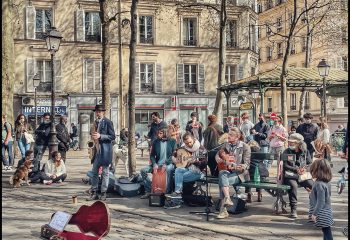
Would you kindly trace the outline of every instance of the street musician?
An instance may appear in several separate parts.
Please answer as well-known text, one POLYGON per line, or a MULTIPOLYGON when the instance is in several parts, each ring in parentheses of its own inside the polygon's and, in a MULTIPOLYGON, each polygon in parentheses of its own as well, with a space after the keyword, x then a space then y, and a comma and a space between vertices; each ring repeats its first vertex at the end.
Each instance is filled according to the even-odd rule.
POLYGON ((201 150, 202 152, 201 146, 199 142, 191 133, 188 132, 183 135, 183 143, 181 147, 177 150, 172 158, 174 165, 176 165, 175 176, 175 191, 171 195, 172 197, 181 196, 182 191, 184 182, 193 182, 202 178, 204 178, 204 172, 206 165, 206 158, 200 158, 201 150))
POLYGON ((220 212, 217 218, 220 219, 227 218, 229 215, 225 207, 234 205, 230 198, 229 187, 231 185, 237 184, 241 182, 249 181, 249 173, 248 171, 250 164, 251 151, 249 146, 243 141, 243 136, 241 132, 237 127, 232 127, 228 134, 228 142, 226 142, 218 152, 215 157, 216 162, 218 163, 218 167, 221 171, 219 173, 219 188, 221 201, 220 212))

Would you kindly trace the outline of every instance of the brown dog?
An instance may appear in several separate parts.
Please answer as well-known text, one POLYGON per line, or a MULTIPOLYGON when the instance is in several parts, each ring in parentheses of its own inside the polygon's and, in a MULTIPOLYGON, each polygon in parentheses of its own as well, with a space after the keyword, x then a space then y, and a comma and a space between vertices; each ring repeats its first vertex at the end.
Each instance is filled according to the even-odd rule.
POLYGON ((28 175, 31 170, 31 167, 33 167, 32 161, 30 160, 26 160, 23 164, 23 165, 18 168, 10 179, 10 184, 13 183, 11 184, 15 187, 20 187, 23 180, 28 186, 30 185, 28 179, 28 175))

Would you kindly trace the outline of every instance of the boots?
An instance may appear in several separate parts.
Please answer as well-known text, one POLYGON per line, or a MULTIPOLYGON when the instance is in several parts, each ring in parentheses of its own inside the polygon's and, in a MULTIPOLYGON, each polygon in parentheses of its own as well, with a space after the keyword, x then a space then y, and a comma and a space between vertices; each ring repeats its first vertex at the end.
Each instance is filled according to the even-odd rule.
POLYGON ((248 194, 247 192, 247 197, 246 202, 248 203, 252 203, 252 194, 250 191, 248 194))
POLYGON ((106 192, 102 192, 101 195, 100 200, 105 201, 106 201, 107 193, 106 192))
POLYGON ((262 192, 260 191, 258 191, 258 202, 261 202, 262 200, 262 192))
POLYGON ((295 209, 291 209, 291 212, 290 217, 293 218, 297 218, 298 217, 297 212, 297 210, 295 209))
POLYGON ((97 192, 91 192, 91 194, 89 198, 85 200, 90 201, 99 200, 99 198, 97 192))

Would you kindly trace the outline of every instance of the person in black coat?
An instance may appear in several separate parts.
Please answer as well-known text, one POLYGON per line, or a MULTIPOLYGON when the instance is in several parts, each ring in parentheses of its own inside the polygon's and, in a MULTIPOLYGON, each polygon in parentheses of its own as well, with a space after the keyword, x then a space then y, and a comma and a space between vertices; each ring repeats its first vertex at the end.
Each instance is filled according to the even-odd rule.
POLYGON ((269 144, 267 140, 268 130, 269 130, 269 126, 265 121, 264 116, 261 112, 258 117, 259 121, 259 122, 255 124, 252 130, 252 133, 255 141, 259 144, 261 152, 268 153, 268 148, 269 144))
POLYGON ((35 157, 33 163, 34 166, 33 169, 34 172, 39 170, 40 168, 40 162, 42 158, 44 153, 48 147, 49 137, 51 122, 50 113, 44 113, 43 117, 43 121, 35 131, 36 137, 34 151, 34 155, 35 157))
POLYGON ((95 152, 92 158, 93 165, 92 170, 93 175, 92 177, 91 196, 88 200, 106 200, 106 192, 108 187, 109 179, 109 166, 112 161, 113 149, 112 143, 115 139, 115 133, 113 125, 113 122, 108 119, 104 116, 105 111, 106 111, 103 105, 96 105, 94 111, 96 115, 97 119, 94 123, 95 131, 91 135, 92 139, 95 143, 95 152), (101 191, 101 195, 99 198, 97 191, 98 191, 99 173, 99 168, 102 167, 102 172, 101 176, 102 178, 101 191))
POLYGON ((61 155, 63 161, 65 162, 66 158, 66 153, 69 149, 69 144, 70 138, 67 127, 66 128, 67 121, 67 117, 65 116, 61 116, 60 119, 60 123, 56 125, 57 138, 59 142, 58 145, 58 150, 61 155))
POLYGON ((191 118, 191 120, 187 122, 185 130, 187 131, 185 132, 190 132, 195 138, 196 139, 201 143, 203 138, 203 126, 201 122, 199 122, 198 117, 198 116, 197 112, 192 112, 190 116, 191 118))
POLYGON ((301 181, 299 180, 299 176, 303 174, 307 170, 307 166, 312 163, 312 159, 306 147, 303 136, 297 133, 293 133, 295 134, 291 134, 288 140, 289 147, 284 151, 282 156, 283 164, 283 174, 284 184, 288 185, 292 188, 288 192, 289 199, 291 208, 291 218, 297 218, 297 194, 298 186, 302 186, 309 191, 312 189, 313 183, 312 179, 301 181), (291 155, 295 155, 295 160, 291 155))
POLYGON ((168 127, 166 122, 164 121, 160 118, 160 114, 158 112, 154 112, 151 114, 152 120, 152 122, 150 126, 150 129, 147 136, 151 141, 150 145, 151 144, 152 145, 155 139, 156 140, 157 138, 157 134, 158 130, 163 129, 168 127))
POLYGON ((313 159, 314 148, 311 143, 312 142, 317 139, 318 127, 317 125, 312 123, 312 121, 313 117, 311 113, 305 113, 303 116, 304 122, 305 123, 303 123, 297 127, 296 132, 297 133, 301 134, 304 138, 304 142, 306 143, 308 152, 309 152, 311 159, 313 159))
POLYGON ((70 134, 70 138, 73 140, 71 141, 75 140, 72 138, 79 136, 77 134, 77 130, 78 130, 74 123, 71 123, 72 132, 70 134))

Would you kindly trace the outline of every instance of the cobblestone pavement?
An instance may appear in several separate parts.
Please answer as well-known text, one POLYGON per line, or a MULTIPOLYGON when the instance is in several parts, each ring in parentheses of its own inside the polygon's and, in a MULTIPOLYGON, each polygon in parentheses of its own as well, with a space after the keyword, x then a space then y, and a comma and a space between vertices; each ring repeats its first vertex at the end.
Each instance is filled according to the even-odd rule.
MULTIPOLYGON (((298 192, 299 196, 298 213, 300 217, 296 220, 291 219, 286 215, 273 215, 272 209, 273 198, 264 192, 262 202, 256 202, 256 196, 253 197, 254 202, 248 205, 248 211, 238 215, 233 215, 224 220, 217 220, 211 217, 208 223, 204 216, 189 214, 190 211, 203 211, 203 207, 190 207, 184 206, 178 209, 167 209, 148 206, 148 201, 139 199, 139 197, 125 198, 110 194, 106 202, 110 209, 112 219, 110 233, 102 239, 243 239, 266 239, 270 240, 285 239, 322 239, 322 232, 306 222, 307 217, 308 197, 307 192, 300 188, 298 192)), ((69 151, 67 160, 68 176, 67 181, 61 184, 44 185, 40 184, 34 184, 17 189, 11 188, 8 183, 8 179, 11 173, 3 171, 2 182, 2 238, 12 240, 25 238, 29 240, 34 239, 40 239, 40 228, 42 224, 48 223, 51 215, 58 210, 70 213, 75 213, 83 203, 90 206, 91 202, 85 202, 85 191, 90 187, 82 183, 81 179, 85 177, 86 172, 91 168, 86 152, 76 151, 69 151), (73 204, 71 198, 74 194, 78 196, 78 204, 73 204)), ((336 192, 336 188, 332 187, 332 201, 335 223, 332 229, 333 231, 334 239, 346 239, 341 231, 343 227, 348 225, 348 190, 339 196, 336 192)), ((338 180, 337 170, 344 164, 344 160, 334 159, 334 173, 333 184, 338 180)), ((142 167, 148 163, 146 154, 142 159, 138 154, 137 166, 142 167)), ((218 195, 218 190, 216 184, 210 187, 210 192, 215 199, 218 195)), ((117 168, 118 175, 125 175, 125 168, 120 162, 117 168)), ((66 230, 78 231, 77 227, 73 225, 67 225, 66 230)))

